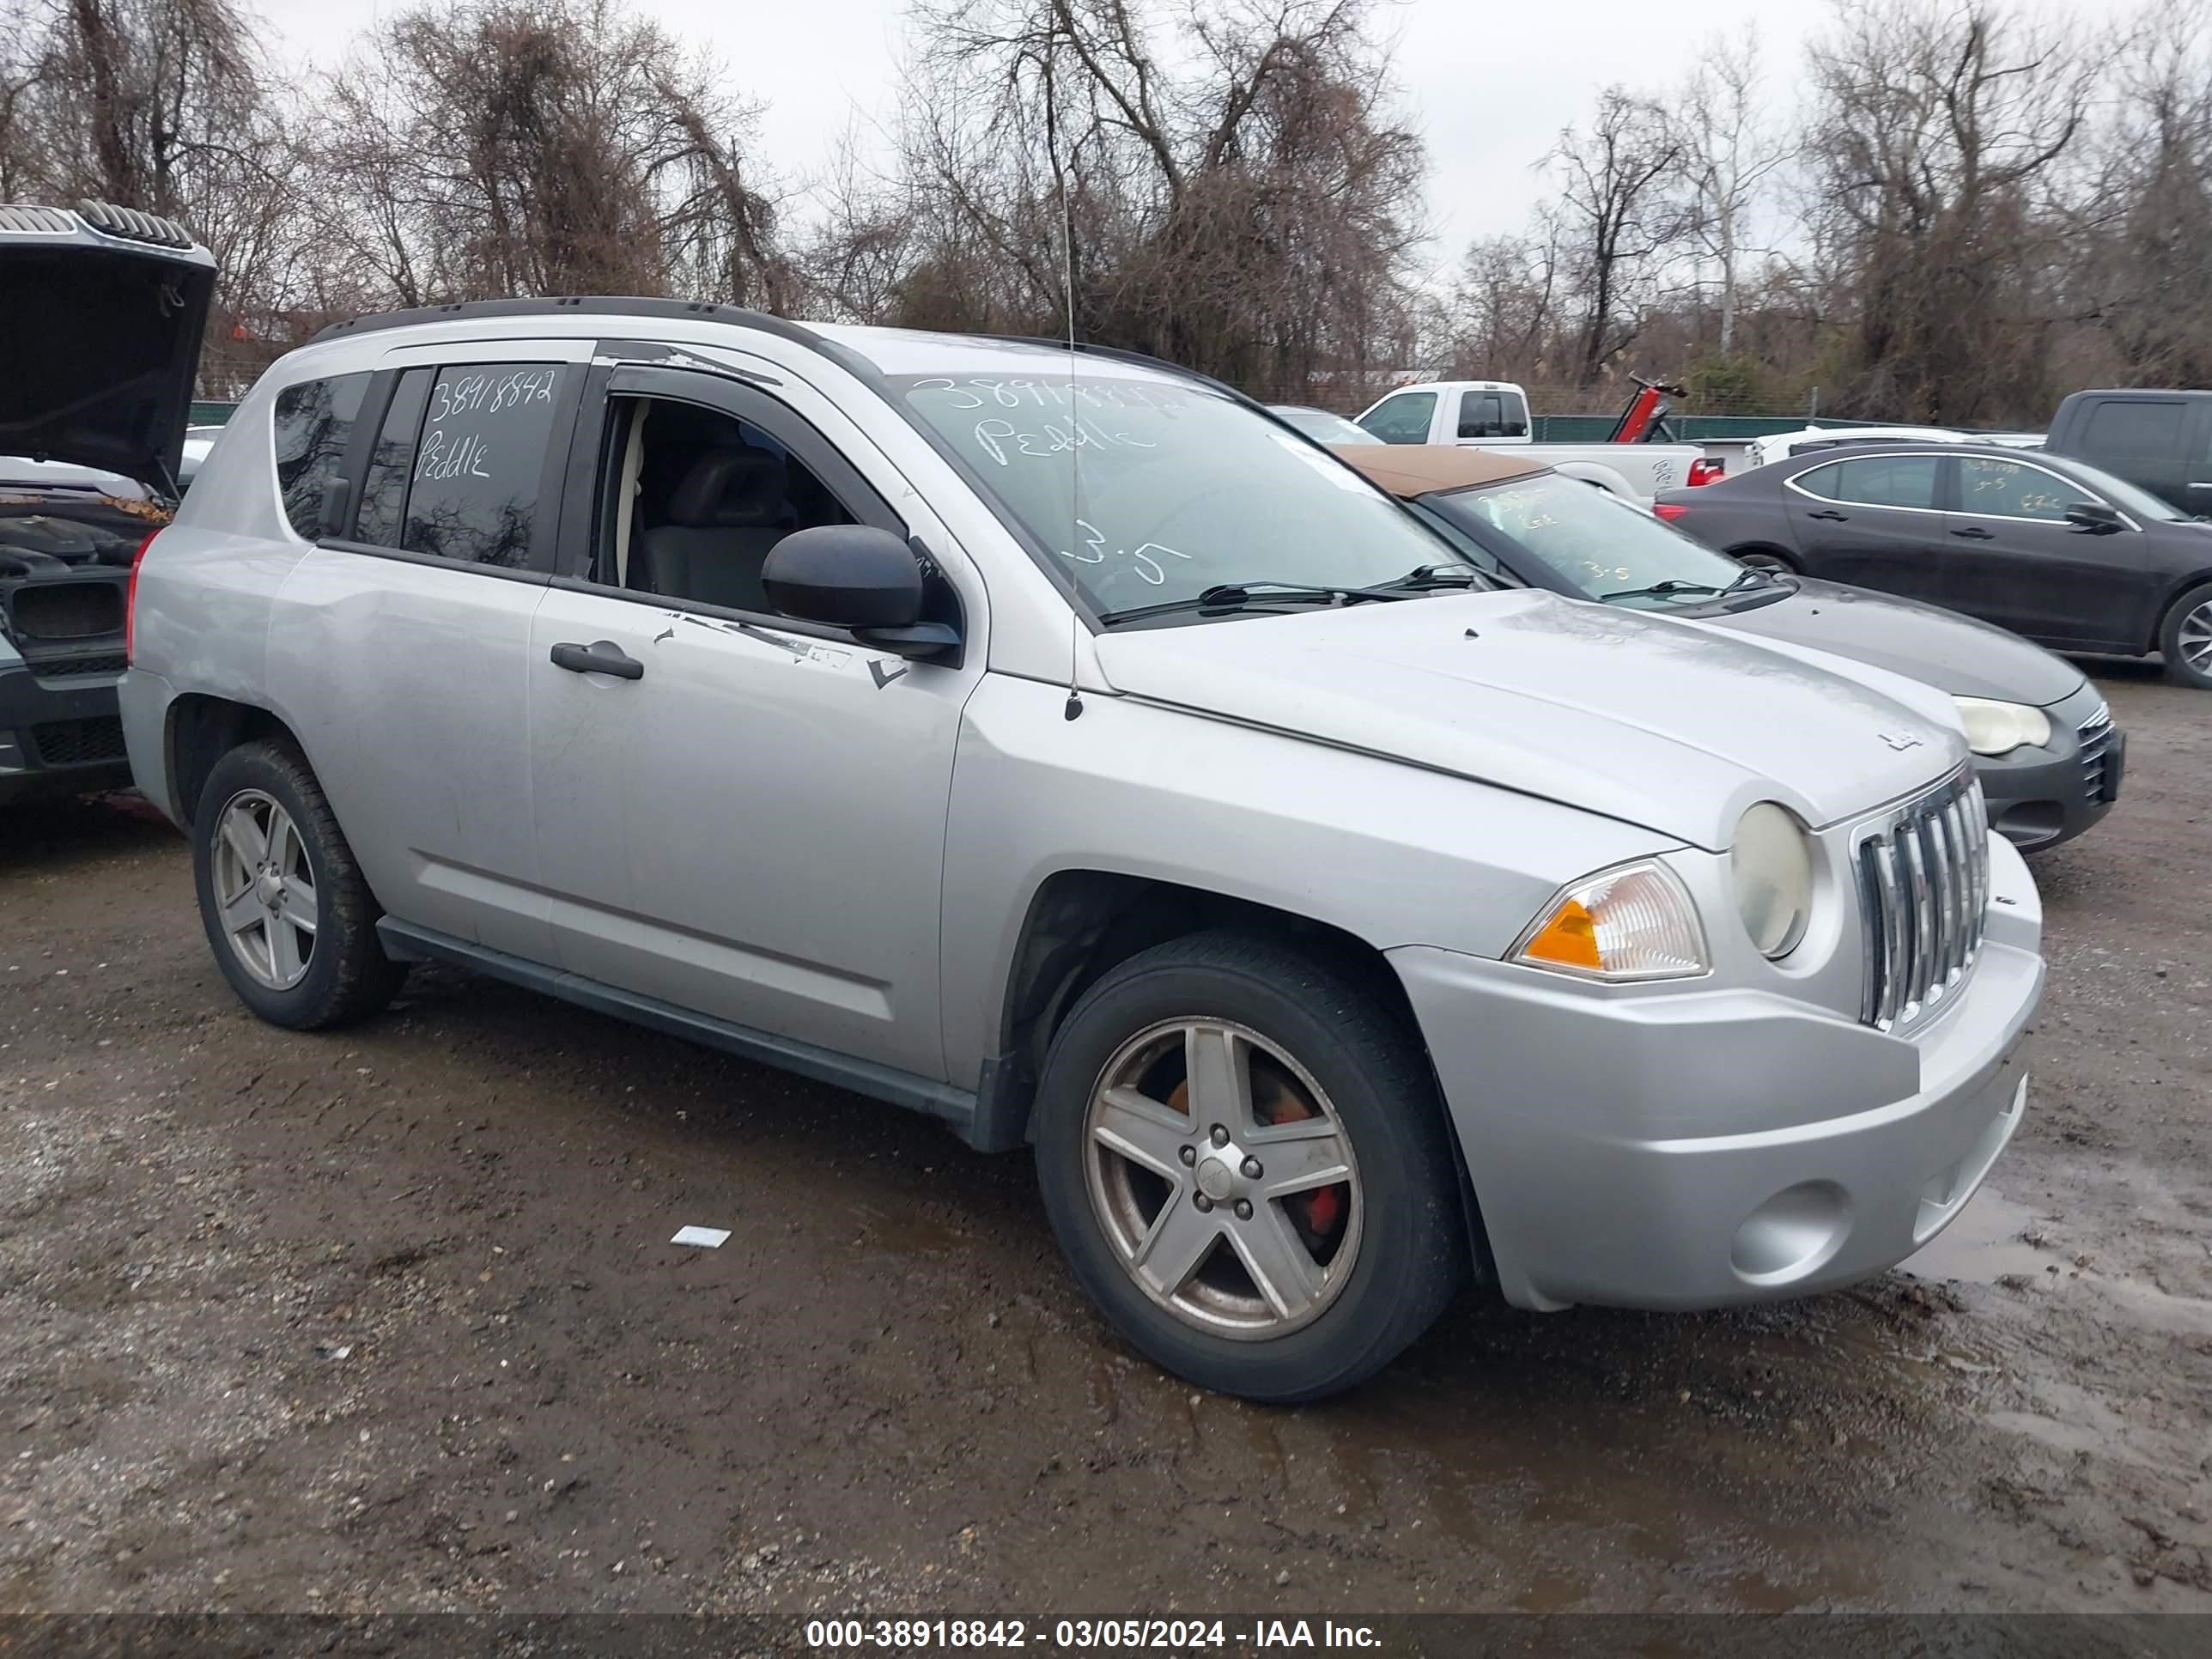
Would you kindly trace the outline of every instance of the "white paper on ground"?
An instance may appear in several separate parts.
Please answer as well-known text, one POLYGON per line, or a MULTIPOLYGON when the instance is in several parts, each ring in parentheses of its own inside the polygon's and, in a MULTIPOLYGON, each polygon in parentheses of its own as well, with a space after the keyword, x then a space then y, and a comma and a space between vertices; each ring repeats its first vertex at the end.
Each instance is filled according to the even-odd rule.
POLYGON ((712 1249, 720 1248, 731 1235, 729 1231, 691 1225, 686 1225, 679 1229, 670 1241, 672 1244, 692 1245, 712 1249))

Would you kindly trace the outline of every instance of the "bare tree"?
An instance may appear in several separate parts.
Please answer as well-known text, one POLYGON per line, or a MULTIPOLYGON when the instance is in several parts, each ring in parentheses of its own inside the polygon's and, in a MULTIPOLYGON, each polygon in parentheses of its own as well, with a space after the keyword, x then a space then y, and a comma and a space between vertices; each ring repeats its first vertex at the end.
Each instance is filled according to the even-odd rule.
POLYGON ((1717 33, 1699 49, 1699 65, 1684 92, 1676 121, 1682 137, 1680 165, 1692 193, 1689 228, 1717 273, 1718 348, 1723 357, 1735 353, 1736 318, 1746 259, 1757 251, 1752 245, 1776 174, 1795 160, 1796 148, 1769 120, 1765 100, 1759 39, 1755 30, 1737 38, 1717 33))
POLYGON ((901 321, 1076 332, 1156 352, 1257 387, 1297 389, 1321 370, 1357 375, 1403 334, 1424 156, 1418 139, 1393 113, 1395 90, 1369 26, 1371 0, 925 0, 916 8, 899 182, 849 217, 862 246, 879 251, 902 233, 907 264, 887 315, 901 321))
POLYGON ((772 204, 749 179, 744 153, 756 112, 721 90, 720 68, 650 21, 627 14, 612 0, 477 0, 457 8, 424 6, 386 19, 326 82, 315 145, 317 167, 338 199, 331 226, 351 263, 372 274, 371 286, 399 304, 514 294, 684 292, 702 298, 779 306, 788 282, 774 246, 772 204))
POLYGON ((1954 422, 2021 417, 2049 409, 2046 374, 2056 301, 2049 276, 2064 222, 2053 202, 2087 123, 2097 59, 2059 26, 1999 9, 1989 0, 1941 7, 1905 0, 1844 0, 1837 32, 1812 48, 1814 105, 1806 135, 1816 191, 1810 221, 1832 308, 1848 330, 1848 395, 1855 405, 1912 418, 1954 422))
POLYGON ((1535 226, 1527 236, 1499 235, 1479 239, 1468 246, 1452 297, 1454 321, 1449 357, 1458 370, 1473 378, 1509 378, 1526 381, 1544 378, 1560 325, 1556 215, 1540 212, 1535 226))
POLYGON ((1667 266, 1680 252, 1687 220, 1676 184, 1685 141, 1657 103, 1615 86, 1601 91, 1587 128, 1566 128, 1547 160, 1562 179, 1558 205, 1560 258, 1566 283, 1581 310, 1576 351, 1576 384, 1587 387, 1639 336, 1667 266))
POLYGON ((2096 323, 2117 356, 2119 378, 2133 383, 2212 386, 2212 6, 2204 0, 2161 0, 2111 62, 2108 76, 2114 85, 2112 119, 2100 137, 2096 179, 2074 222, 2081 258, 2071 288, 2082 315, 2096 323))

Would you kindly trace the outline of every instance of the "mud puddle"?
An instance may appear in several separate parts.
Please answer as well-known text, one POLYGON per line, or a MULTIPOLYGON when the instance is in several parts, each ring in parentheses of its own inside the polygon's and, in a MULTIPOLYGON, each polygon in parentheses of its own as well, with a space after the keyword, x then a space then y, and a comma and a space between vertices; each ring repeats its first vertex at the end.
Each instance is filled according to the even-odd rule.
POLYGON ((1926 1280, 2101 1302, 2108 1313, 2160 1332, 2212 1339, 2212 1299, 2176 1291, 2155 1281, 2106 1269, 2088 1252, 2069 1255, 2057 1244, 2048 1213, 1985 1187, 1975 1194, 1946 1231, 1902 1264, 1899 1271, 1926 1280))

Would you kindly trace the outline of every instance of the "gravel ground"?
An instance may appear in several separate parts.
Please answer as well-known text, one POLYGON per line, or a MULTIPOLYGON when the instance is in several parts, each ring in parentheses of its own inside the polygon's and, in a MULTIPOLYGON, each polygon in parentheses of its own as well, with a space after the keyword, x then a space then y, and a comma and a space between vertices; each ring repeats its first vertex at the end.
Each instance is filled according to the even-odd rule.
POLYGON ((218 1609, 1045 1613, 1854 1608, 2212 1611, 2212 1081, 2205 1034, 2212 999, 2212 699, 2114 668, 2106 687, 2132 743, 2128 799, 2091 836, 2041 860, 2052 966, 2027 1123, 1984 1193, 1914 1271, 1801 1304, 1725 1316, 1519 1315, 1470 1296, 1402 1363, 1354 1397, 1303 1410, 1260 1410, 1178 1386, 1126 1352, 1079 1299, 1053 1252, 1025 1158, 981 1158, 920 1118, 452 972, 420 970, 394 1012, 354 1032, 300 1037, 257 1024, 230 996, 206 951, 181 841, 127 799, 14 811, 0 840, 0 1612, 218 1609), (665 1243, 684 1223, 731 1229, 719 1251, 665 1243))

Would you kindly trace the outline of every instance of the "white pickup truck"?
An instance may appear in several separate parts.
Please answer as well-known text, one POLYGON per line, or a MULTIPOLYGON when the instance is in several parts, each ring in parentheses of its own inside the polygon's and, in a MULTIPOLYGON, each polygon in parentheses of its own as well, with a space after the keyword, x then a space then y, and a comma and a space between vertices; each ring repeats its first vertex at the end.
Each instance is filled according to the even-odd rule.
POLYGON ((1656 395, 1666 389, 1644 385, 1617 424, 1615 439, 1604 443, 1532 444, 1526 394, 1518 384, 1496 381, 1455 380, 1408 385, 1389 392, 1357 417, 1358 425, 1384 443, 1455 445, 1524 452, 1566 477, 1575 477, 1648 508, 1658 491, 1714 481, 1723 471, 1697 444, 1651 442, 1646 434, 1659 431, 1664 405, 1656 395))

